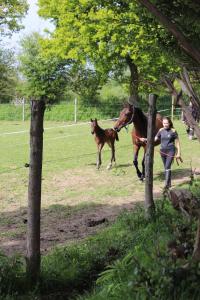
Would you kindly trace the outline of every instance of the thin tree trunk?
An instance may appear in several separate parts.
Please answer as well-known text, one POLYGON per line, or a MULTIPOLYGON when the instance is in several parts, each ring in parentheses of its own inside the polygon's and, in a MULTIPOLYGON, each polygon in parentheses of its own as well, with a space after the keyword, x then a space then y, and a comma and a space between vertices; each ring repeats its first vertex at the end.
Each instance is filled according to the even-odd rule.
POLYGON ((178 103, 181 107, 186 118, 187 122, 190 126, 190 127, 194 128, 194 131, 199 141, 200 141, 200 128, 198 124, 194 119, 189 109, 188 110, 188 106, 185 103, 182 97, 180 97, 178 101, 178 103))
POLYGON ((181 73, 182 80, 189 95, 192 99, 191 99, 195 107, 200 110, 200 101, 196 92, 195 92, 193 87, 190 81, 189 75, 186 68, 184 66, 183 69, 181 73))
POLYGON ((156 103, 157 95, 151 94, 149 96, 149 103, 148 120, 147 141, 147 148, 145 158, 145 209, 147 218, 151 218, 153 215, 155 210, 155 206, 153 198, 153 170, 154 150, 154 138, 155 130, 156 110, 156 103))
POLYGON ((40 270, 40 222, 41 200, 41 185, 42 167, 43 145, 43 123, 45 107, 45 102, 33 100, 31 103, 31 113, 30 136, 30 167, 29 176, 28 199, 28 215, 27 238, 27 275, 30 281, 30 283, 35 284, 39 278, 40 270))
POLYGON ((126 61, 129 67, 130 71, 130 100, 130 104, 134 104, 138 102, 139 99, 138 94, 138 90, 139 82, 137 66, 134 63, 130 56, 127 56, 126 59, 126 61))
POLYGON ((199 127, 197 122, 194 119, 190 111, 184 101, 181 95, 178 95, 178 94, 171 81, 166 78, 165 77, 164 81, 169 90, 171 94, 175 96, 175 97, 178 101, 178 103, 181 107, 182 110, 185 115, 187 122, 193 129, 194 127, 194 131, 199 141, 200 141, 200 127, 199 127))
POLYGON ((168 29, 177 40, 179 42, 180 46, 184 51, 185 52, 196 61, 199 63, 200 63, 200 52, 197 48, 193 47, 191 43, 178 28, 177 25, 167 18, 162 12, 158 10, 156 6, 151 3, 150 1, 146 0, 138 0, 138 2, 139 2, 147 8, 153 15, 157 17, 157 18, 160 22, 163 25, 168 29))

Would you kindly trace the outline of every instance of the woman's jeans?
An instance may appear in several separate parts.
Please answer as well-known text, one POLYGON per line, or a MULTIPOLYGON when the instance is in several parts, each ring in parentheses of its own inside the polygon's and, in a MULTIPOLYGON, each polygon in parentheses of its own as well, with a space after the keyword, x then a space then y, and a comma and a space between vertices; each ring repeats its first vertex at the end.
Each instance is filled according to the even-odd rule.
POLYGON ((161 157, 164 165, 165 171, 165 187, 169 188, 170 186, 171 188, 171 165, 173 161, 175 154, 175 148, 170 148, 172 149, 164 149, 160 150, 161 157))

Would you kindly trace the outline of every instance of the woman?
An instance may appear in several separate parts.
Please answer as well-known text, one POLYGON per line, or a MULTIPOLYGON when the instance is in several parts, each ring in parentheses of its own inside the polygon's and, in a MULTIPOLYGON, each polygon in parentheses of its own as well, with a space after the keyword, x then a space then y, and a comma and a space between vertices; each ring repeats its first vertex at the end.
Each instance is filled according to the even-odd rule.
MULTIPOLYGON (((180 143, 177 132, 176 131, 173 127, 173 123, 169 117, 164 117, 162 121, 163 125, 163 126, 158 132, 155 137, 155 141, 160 140, 161 144, 160 152, 162 160, 164 165, 165 171, 165 188, 167 189, 171 187, 171 165, 175 157, 178 160, 182 161, 181 156, 180 147, 180 143), (177 154, 176 152, 177 149, 177 154)), ((144 142, 148 139, 145 138, 141 138, 140 140, 144 142)))

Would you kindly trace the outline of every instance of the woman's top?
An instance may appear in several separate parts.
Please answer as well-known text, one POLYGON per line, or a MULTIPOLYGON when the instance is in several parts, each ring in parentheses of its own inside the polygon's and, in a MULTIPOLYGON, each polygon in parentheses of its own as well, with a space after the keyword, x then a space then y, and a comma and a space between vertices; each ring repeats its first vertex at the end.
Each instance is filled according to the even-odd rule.
POLYGON ((178 137, 178 135, 174 128, 169 129, 161 128, 156 135, 156 138, 161 141, 161 150, 166 149, 164 150, 168 150, 175 149, 175 141, 178 137))

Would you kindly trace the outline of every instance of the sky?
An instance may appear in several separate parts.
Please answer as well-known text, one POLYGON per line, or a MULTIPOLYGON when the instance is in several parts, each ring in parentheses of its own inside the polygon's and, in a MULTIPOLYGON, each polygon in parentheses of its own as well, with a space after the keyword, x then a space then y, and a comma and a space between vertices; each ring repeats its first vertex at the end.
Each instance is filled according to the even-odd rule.
POLYGON ((38 8, 37 4, 37 0, 28 0, 29 8, 29 10, 27 14, 21 23, 26 27, 18 33, 13 33, 11 37, 9 38, 5 38, 4 40, 4 44, 6 48, 12 49, 17 52, 19 49, 19 42, 22 37, 36 31, 42 34, 45 28, 46 29, 52 30, 53 26, 50 22, 39 17, 37 13, 38 8))

